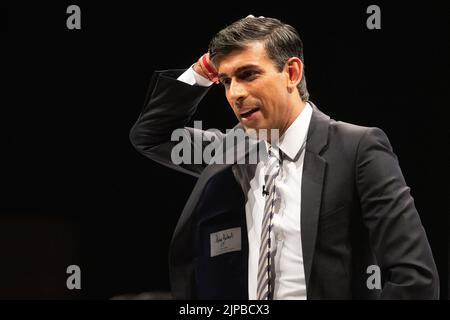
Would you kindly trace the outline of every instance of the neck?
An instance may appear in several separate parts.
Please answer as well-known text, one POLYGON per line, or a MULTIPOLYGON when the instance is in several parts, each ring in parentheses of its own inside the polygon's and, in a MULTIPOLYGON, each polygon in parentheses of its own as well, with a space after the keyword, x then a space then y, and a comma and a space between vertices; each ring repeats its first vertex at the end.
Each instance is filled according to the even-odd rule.
POLYGON ((304 110, 306 103, 302 100, 300 98, 292 104, 290 104, 294 107, 290 108, 289 113, 287 117, 287 121, 286 122, 282 128, 280 128, 280 138, 282 137, 287 130, 297 118, 301 113, 304 110))
MULTIPOLYGON (((279 127, 278 135, 276 135, 278 141, 282 137, 288 129, 301 113, 304 109, 307 102, 303 102, 300 98, 300 101, 297 101, 289 111, 286 122, 284 124, 280 129, 279 127)), ((267 135, 267 142, 272 143, 271 135, 271 131, 270 129, 267 135)))

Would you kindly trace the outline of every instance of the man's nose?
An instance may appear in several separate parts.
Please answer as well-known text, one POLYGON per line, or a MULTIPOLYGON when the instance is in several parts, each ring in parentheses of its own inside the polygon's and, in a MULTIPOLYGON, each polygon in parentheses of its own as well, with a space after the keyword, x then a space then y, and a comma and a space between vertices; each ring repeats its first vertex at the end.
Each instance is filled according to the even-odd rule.
POLYGON ((233 80, 232 80, 230 84, 230 97, 232 100, 237 102, 242 100, 245 98, 246 92, 246 91, 243 85, 237 81, 233 80))

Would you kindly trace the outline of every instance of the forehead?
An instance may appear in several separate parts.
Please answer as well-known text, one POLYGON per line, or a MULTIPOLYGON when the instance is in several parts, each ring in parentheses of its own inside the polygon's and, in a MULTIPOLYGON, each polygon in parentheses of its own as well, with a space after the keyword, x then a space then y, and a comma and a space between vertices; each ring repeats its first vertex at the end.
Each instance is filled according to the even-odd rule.
POLYGON ((262 68, 268 64, 271 64, 272 62, 267 55, 266 51, 262 42, 253 42, 242 49, 233 51, 225 56, 221 58, 218 64, 218 74, 226 74, 230 75, 237 69, 242 66, 247 65, 253 65, 258 66, 262 68))

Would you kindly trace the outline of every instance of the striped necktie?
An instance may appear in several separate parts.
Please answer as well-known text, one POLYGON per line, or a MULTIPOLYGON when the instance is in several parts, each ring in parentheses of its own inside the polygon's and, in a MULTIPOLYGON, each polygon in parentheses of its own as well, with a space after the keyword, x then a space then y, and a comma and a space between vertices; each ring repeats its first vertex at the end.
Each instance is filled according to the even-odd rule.
POLYGON ((265 199, 264 215, 262 220, 260 249, 259 254, 257 282, 257 300, 271 300, 273 296, 273 285, 274 275, 272 262, 273 258, 272 237, 271 233, 272 229, 272 219, 275 212, 275 202, 276 198, 275 181, 280 169, 280 162, 277 157, 272 153, 276 150, 269 146, 268 155, 268 161, 266 167, 265 180, 265 184, 263 188, 263 192, 265 199))

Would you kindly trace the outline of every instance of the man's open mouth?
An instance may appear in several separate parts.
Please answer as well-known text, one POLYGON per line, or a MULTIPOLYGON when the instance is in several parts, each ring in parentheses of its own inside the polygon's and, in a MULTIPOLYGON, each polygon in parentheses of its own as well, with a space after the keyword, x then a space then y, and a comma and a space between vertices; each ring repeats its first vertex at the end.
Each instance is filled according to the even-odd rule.
POLYGON ((240 114, 240 115, 242 118, 246 118, 253 114, 254 113, 260 110, 260 108, 256 107, 251 109, 250 110, 240 114))

